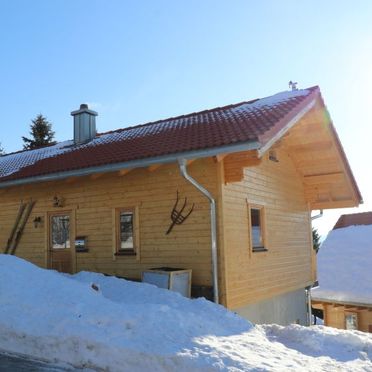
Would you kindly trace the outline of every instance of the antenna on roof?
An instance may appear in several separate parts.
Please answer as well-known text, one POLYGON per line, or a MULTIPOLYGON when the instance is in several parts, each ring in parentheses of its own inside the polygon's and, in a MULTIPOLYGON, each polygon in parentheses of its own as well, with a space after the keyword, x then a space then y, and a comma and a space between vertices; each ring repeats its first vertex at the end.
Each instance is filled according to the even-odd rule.
POLYGON ((293 82, 291 79, 288 84, 292 91, 298 90, 297 86, 298 82, 293 82))

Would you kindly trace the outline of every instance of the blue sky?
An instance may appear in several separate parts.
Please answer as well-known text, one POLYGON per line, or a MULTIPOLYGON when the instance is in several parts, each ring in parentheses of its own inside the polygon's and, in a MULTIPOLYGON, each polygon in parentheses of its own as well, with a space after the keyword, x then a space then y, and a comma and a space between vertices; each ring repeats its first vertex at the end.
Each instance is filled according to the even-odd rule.
MULTIPOLYGON (((269 95, 288 89, 288 81, 292 79, 299 82, 299 88, 319 85, 340 137, 365 200, 362 210, 372 210, 372 183, 368 150, 372 135, 372 1, 302 1, 294 0, 270 1, 166 0, 149 1, 39 0, 1 0, 0 5, 0 102, 2 114, 0 141, 8 153, 22 148, 21 136, 28 135, 30 121, 40 112, 53 123, 57 140, 72 138, 72 119, 69 114, 84 101, 99 112, 98 129, 103 131, 199 110, 269 95)), ((316 223, 322 234, 329 230, 342 210, 330 212, 316 223)))

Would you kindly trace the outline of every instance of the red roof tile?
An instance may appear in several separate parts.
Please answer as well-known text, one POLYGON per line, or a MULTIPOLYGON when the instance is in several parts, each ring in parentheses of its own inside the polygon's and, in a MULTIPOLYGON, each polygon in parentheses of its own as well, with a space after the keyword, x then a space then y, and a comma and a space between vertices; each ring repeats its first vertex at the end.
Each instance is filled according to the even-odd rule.
POLYGON ((313 87, 308 89, 280 93, 266 98, 250 101, 189 114, 100 134, 93 140, 88 143, 80 145, 74 145, 73 141, 62 142, 52 146, 39 149, 19 152, 0 157, 0 183, 2 182, 81 169, 156 157, 169 154, 175 154, 205 149, 217 148, 222 146, 257 141, 262 146, 268 141, 300 111, 319 94, 319 87, 313 87))

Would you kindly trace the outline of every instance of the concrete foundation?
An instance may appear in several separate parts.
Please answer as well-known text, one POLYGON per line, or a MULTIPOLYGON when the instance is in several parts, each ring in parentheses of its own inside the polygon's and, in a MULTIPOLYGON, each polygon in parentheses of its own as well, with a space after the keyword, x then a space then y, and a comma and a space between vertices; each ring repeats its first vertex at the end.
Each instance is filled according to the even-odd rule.
POLYGON ((254 304, 252 304, 239 308, 233 310, 241 316, 256 324, 267 324, 274 323, 282 325, 287 325, 295 323, 302 325, 307 325, 307 305, 305 289, 300 289, 295 291, 286 293, 254 304))

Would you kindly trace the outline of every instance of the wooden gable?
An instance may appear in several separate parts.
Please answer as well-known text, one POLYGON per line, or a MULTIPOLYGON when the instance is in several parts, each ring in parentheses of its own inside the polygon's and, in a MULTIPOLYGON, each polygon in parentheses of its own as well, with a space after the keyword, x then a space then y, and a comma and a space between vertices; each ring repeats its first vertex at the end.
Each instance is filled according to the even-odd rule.
POLYGON ((290 130, 282 141, 282 146, 288 153, 302 178, 304 186, 306 199, 312 209, 328 209, 333 208, 356 207, 362 202, 361 196, 342 147, 329 115, 322 101, 318 100, 317 104, 290 130))
MULTIPOLYGON (((274 145, 263 154, 255 150, 227 155, 223 158, 224 164, 225 182, 230 183, 242 181, 244 168, 259 165, 263 156, 269 156, 270 151, 280 150, 281 154, 286 153, 292 160, 304 184, 305 197, 311 209, 325 209, 351 207, 356 207, 363 201, 338 137, 328 113, 320 96, 313 107, 305 114, 289 129, 285 133, 274 145)), ((271 160, 280 161, 280 158, 271 160)))

